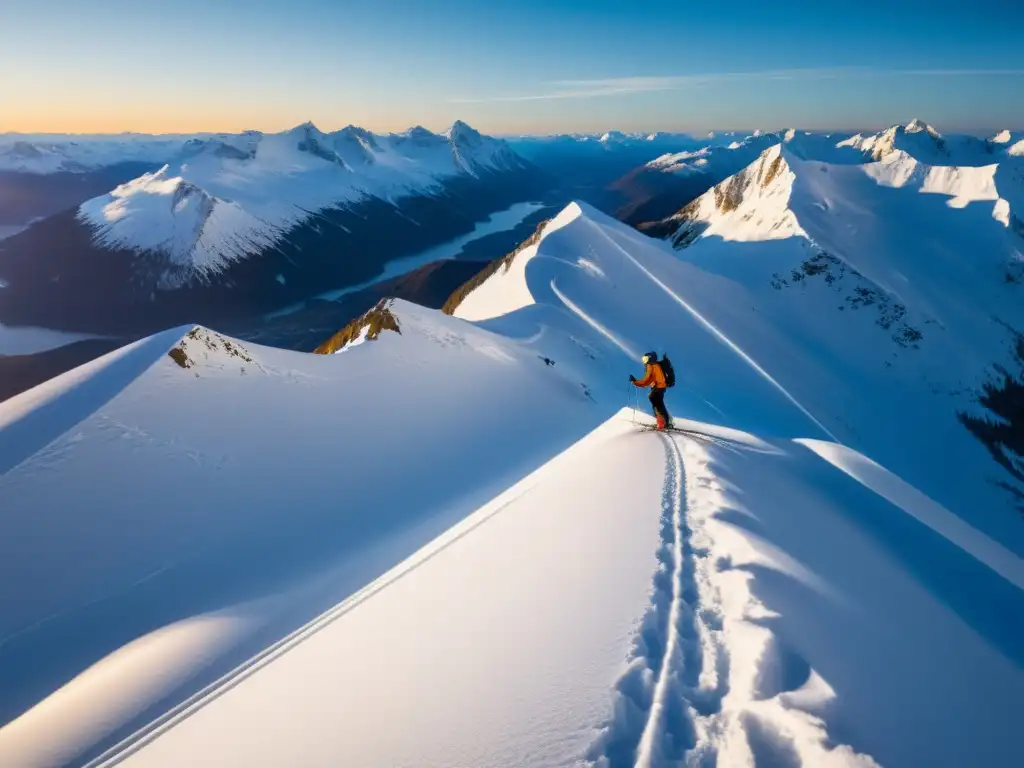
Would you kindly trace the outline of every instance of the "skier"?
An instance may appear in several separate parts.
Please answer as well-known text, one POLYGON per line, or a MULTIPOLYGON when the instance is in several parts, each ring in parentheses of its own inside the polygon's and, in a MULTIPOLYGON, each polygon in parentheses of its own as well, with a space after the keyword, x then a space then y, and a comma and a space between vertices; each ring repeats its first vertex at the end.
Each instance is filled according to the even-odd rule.
POLYGON ((649 398, 657 419, 657 430, 672 429, 672 419, 665 406, 664 399, 667 388, 674 385, 675 379, 671 363, 666 356, 659 362, 656 352, 647 352, 641 359, 646 366, 644 378, 638 380, 631 374, 629 378, 631 383, 640 388, 651 387, 649 398))

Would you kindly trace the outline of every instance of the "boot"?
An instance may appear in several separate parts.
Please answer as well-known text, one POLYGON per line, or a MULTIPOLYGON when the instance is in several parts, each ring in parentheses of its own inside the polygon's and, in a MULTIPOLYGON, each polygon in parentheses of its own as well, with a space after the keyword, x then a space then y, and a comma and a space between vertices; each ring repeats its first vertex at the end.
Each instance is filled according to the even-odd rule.
POLYGON ((665 419, 661 414, 657 414, 657 430, 664 430, 666 426, 665 419))

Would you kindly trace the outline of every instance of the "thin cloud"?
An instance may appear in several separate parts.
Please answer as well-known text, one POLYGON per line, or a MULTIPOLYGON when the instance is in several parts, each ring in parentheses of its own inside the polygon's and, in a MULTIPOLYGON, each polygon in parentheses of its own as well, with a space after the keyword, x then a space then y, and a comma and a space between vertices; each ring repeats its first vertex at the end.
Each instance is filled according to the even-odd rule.
POLYGON ((900 70, 895 73, 900 74, 919 76, 1024 76, 1024 69, 923 69, 919 70, 900 70))
POLYGON ((598 98, 637 93, 686 90, 726 82, 763 80, 782 81, 829 79, 861 75, 894 76, 900 75, 936 77, 965 76, 1024 76, 1024 69, 939 69, 887 70, 864 67, 844 67, 840 68, 822 68, 669 76, 647 76, 576 80, 560 80, 544 83, 545 89, 535 93, 452 98, 448 101, 455 103, 521 102, 527 101, 598 98))

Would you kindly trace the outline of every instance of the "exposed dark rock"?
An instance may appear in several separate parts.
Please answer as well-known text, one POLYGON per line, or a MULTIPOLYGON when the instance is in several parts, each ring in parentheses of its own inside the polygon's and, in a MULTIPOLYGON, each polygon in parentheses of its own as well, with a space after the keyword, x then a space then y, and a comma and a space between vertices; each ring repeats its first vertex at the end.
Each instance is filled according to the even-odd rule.
POLYGON ((958 414, 960 422, 980 441, 986 446, 994 460, 1008 472, 1011 478, 996 483, 1013 495, 1022 514, 1024 513, 1024 334, 1013 331, 1014 355, 1019 368, 1014 373, 1002 366, 994 366, 996 377, 985 385, 977 400, 993 416, 989 417, 978 417, 963 413, 958 414))
POLYGON ((895 301, 843 261, 822 250, 793 269, 786 278, 776 272, 770 284, 777 290, 782 290, 814 278, 820 278, 830 287, 843 297, 844 304, 839 306, 840 310, 848 309, 855 310, 873 306, 878 314, 875 322, 880 328, 891 332, 890 336, 895 343, 902 347, 916 349, 923 336, 922 332, 903 321, 908 311, 904 305, 895 301))
POLYGON ((253 359, 243 346, 213 331, 196 325, 183 337, 179 343, 168 352, 168 356, 183 369, 193 368, 196 364, 196 357, 200 354, 205 358, 209 358, 210 352, 238 359, 245 363, 254 363, 253 359))
POLYGON ((192 362, 183 348, 177 345, 168 352, 168 356, 181 367, 186 369, 192 366, 192 362))
POLYGON ((365 328, 367 340, 372 341, 376 340, 382 331, 387 330, 401 334, 400 325, 390 309, 393 304, 393 299, 383 299, 373 309, 351 322, 314 350, 315 354, 333 354, 357 339, 365 328))

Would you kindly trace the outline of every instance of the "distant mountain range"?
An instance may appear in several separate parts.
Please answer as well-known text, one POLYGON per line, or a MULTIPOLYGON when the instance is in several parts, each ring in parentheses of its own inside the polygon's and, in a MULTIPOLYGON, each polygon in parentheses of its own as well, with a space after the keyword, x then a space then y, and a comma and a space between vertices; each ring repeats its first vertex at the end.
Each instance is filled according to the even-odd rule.
MULTIPOLYGON (((124 147, 134 162, 171 153, 170 160, 74 207, 52 215, 0 243, 0 323, 103 333, 148 332, 196 317, 214 324, 249 314, 258 315, 324 291, 371 279, 388 260, 415 252, 471 230, 474 222, 515 202, 533 198, 552 186, 552 180, 501 140, 485 136, 459 121, 442 135, 417 127, 401 134, 377 135, 356 126, 325 134, 309 123, 281 133, 218 134, 171 142, 140 139, 109 144, 80 142, 40 147, 19 142, 0 155, 42 172, 96 178, 96 164, 113 160, 124 147)), ((99 166, 116 175, 125 165, 99 166)))
POLYGON ((794 129, 773 133, 757 134, 727 143, 709 144, 696 150, 665 154, 636 168, 610 184, 608 188, 619 196, 606 205, 622 220, 638 225, 664 218, 720 182, 747 166, 767 147, 781 143, 796 157, 838 164, 861 163, 882 159, 897 150, 903 150, 924 161, 967 166, 991 164, 1001 157, 1024 155, 1024 135, 1005 130, 988 139, 965 135, 944 136, 921 120, 914 120, 905 125, 897 125, 876 134, 822 133, 794 129))

